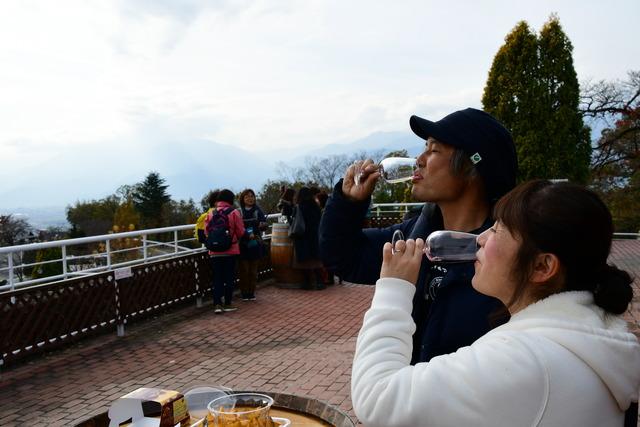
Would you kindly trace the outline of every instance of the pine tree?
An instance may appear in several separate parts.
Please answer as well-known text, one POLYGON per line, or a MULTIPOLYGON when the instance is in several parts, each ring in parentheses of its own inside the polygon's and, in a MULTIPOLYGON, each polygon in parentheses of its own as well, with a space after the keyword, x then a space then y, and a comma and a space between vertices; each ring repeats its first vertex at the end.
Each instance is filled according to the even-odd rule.
POLYGON ((580 92, 576 74, 573 66, 571 42, 564 33, 556 16, 552 16, 537 36, 525 22, 520 22, 505 39, 505 43, 495 56, 489 75, 482 100, 484 109, 503 122, 512 132, 518 155, 520 180, 539 178, 566 178, 578 182, 585 182, 588 177, 590 156, 589 129, 583 125, 579 107, 580 92))
POLYGON ((138 184, 132 194, 133 202, 136 209, 139 213, 141 218, 141 222, 144 228, 152 228, 164 226, 163 209, 164 205, 171 200, 170 196, 166 191, 169 185, 165 185, 165 180, 156 172, 150 172, 146 177, 144 181, 138 184))

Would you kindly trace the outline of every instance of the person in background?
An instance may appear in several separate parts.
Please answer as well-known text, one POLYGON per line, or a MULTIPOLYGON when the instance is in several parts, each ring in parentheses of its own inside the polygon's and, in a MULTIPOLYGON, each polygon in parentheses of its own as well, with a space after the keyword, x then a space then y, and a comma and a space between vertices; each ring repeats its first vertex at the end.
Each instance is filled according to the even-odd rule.
MULTIPOLYGON (((218 314, 237 310, 237 307, 232 305, 232 300, 236 276, 235 275, 236 259, 240 253, 239 242, 245 232, 242 218, 238 210, 233 209, 234 197, 234 193, 227 189, 222 189, 218 195, 215 210, 222 212, 227 212, 229 231, 231 235, 232 241, 231 247, 227 250, 218 252, 209 251, 212 269, 213 279, 213 288, 214 312, 218 314)), ((214 212, 212 210, 207 217, 205 228, 206 229, 213 216, 214 212)))
POLYGON ((287 223, 291 224, 291 218, 293 214, 294 198, 295 193, 294 189, 290 188, 285 188, 284 185, 281 189, 281 195, 277 207, 281 214, 286 220, 287 223))
POLYGON ((323 211, 326 205, 329 196, 327 192, 323 190, 320 190, 315 196, 316 201, 321 209, 323 211))
POLYGON ((215 206, 217 201, 219 190, 214 190, 209 193, 208 200, 209 209, 205 212, 199 216, 196 222, 195 233, 195 237, 199 243, 204 244, 206 240, 205 229, 205 222, 209 214, 215 206))
MULTIPOLYGON (((328 193, 324 190, 320 190, 316 195, 315 193, 315 199, 319 206, 322 212, 323 212, 329 197, 328 193)), ((322 272, 323 276, 323 281, 325 285, 333 285, 335 281, 335 273, 328 269, 323 266, 322 272)))
MULTIPOLYGON (((391 241, 395 231, 400 230, 406 238, 425 238, 432 232, 438 230, 453 230, 479 234, 492 225, 491 210, 496 200, 514 187, 517 170, 516 150, 511 135, 494 117, 480 110, 469 108, 452 113, 435 123, 412 115, 409 123, 414 133, 426 142, 424 152, 418 156, 412 182, 412 195, 415 200, 425 202, 420 215, 387 228, 361 228, 371 202, 371 195, 380 176, 377 166, 370 160, 359 162, 349 167, 344 178, 335 187, 323 213, 320 234, 320 250, 325 266, 348 282, 372 284, 379 278, 383 243, 391 241), (356 184, 354 180, 359 170, 363 178, 356 184)), ((473 262, 447 263, 432 263, 424 256, 414 300, 413 314, 416 325, 413 349, 413 363, 430 360, 434 356, 450 353, 463 346, 469 345, 506 317, 490 322, 490 315, 503 307, 499 300, 479 293, 473 289, 470 282, 473 275, 473 262)))
POLYGON ((259 259, 262 257, 263 245, 261 237, 262 232, 267 228, 267 220, 265 215, 261 209, 256 203, 256 197, 253 189, 244 189, 239 196, 240 212, 242 217, 245 229, 245 233, 240 242, 240 254, 238 262, 238 274, 242 301, 252 301, 256 300, 255 292, 257 283, 258 267, 259 259))
POLYGON ((309 188, 311 192, 312 197, 317 203, 317 199, 316 196, 322 191, 316 186, 311 186, 309 188))
POLYGON ((304 220, 305 228, 304 234, 299 237, 294 237, 294 259, 293 268, 302 270, 306 279, 302 289, 315 289, 320 290, 325 288, 323 281, 322 269, 323 267, 319 257, 318 238, 318 232, 321 214, 320 208, 314 199, 310 188, 303 187, 298 190, 295 201, 295 215, 302 215, 304 220))
POLYGON ((496 222, 476 238, 479 246, 472 285, 478 292, 499 299, 512 314, 508 323, 494 329, 467 347, 410 367, 414 322, 411 316, 413 295, 423 256, 424 240, 397 241, 394 253, 390 243, 384 244, 382 265, 371 307, 367 312, 357 340, 351 383, 353 408, 360 421, 367 427, 474 426, 636 426, 638 393, 640 386, 640 346, 621 315, 626 311, 633 296, 630 274, 606 263, 612 245, 613 225, 608 209, 595 193, 577 185, 538 180, 520 185, 500 200, 495 208, 496 222))

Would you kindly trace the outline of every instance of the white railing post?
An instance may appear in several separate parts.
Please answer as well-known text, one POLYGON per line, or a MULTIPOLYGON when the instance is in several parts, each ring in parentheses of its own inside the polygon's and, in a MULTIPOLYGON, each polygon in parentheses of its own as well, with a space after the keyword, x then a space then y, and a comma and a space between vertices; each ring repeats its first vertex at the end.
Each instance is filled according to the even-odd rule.
POLYGON ((13 252, 9 252, 8 255, 8 263, 9 281, 10 289, 12 292, 15 288, 14 278, 13 269, 13 252))
MULTIPOLYGON (((8 255, 9 281, 10 289, 12 292, 15 288, 15 281, 13 271, 14 266, 13 265, 13 252, 9 252, 8 255)), ((15 304, 16 300, 16 296, 12 296, 11 299, 11 304, 15 304)), ((24 275, 24 267, 22 270, 24 275)), ((2 363, 4 363, 4 361, 2 358, 2 363)))
POLYGON ((144 234, 142 235, 143 239, 143 259, 146 264, 147 261, 148 250, 147 245, 147 234, 144 234))
POLYGON ((174 253, 178 253, 178 231, 176 230, 174 230, 174 253))
POLYGON ((66 245, 62 245, 61 248, 62 259, 63 275, 64 279, 66 279, 68 275, 67 266, 66 249, 66 245))
POLYGON ((116 332, 118 337, 123 337, 125 334, 124 324, 124 320, 121 311, 121 304, 119 284, 117 279, 115 279, 115 275, 113 275, 114 280, 115 294, 114 292, 115 300, 115 305, 116 327, 116 332))
POLYGON ((110 240, 108 239, 107 238, 105 242, 106 260, 106 265, 108 270, 110 270, 111 266, 111 259, 110 240))

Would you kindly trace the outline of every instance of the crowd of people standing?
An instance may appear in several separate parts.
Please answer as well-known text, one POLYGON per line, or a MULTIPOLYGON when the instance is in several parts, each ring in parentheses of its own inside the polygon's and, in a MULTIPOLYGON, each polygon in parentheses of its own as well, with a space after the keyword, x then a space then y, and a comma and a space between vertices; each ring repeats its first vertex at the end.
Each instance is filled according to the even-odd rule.
MULTIPOLYGON (((256 301, 256 290, 258 278, 258 267, 261 259, 267 255, 263 235, 267 230, 267 218, 262 208, 258 205, 255 192, 249 188, 244 190, 236 197, 230 189, 215 190, 210 192, 207 200, 209 207, 198 219, 196 225, 196 234, 199 241, 207 246, 212 272, 212 288, 214 312, 218 314, 239 310, 233 303, 236 281, 239 286, 241 301, 256 301), (207 241, 211 240, 210 234, 214 234, 217 221, 223 221, 221 227, 228 229, 229 241, 228 247, 214 247, 207 241)), ((321 213, 328 197, 327 193, 314 187, 300 187, 297 192, 291 188, 282 188, 277 208, 281 213, 282 222, 291 224, 297 215, 304 223, 306 228, 301 236, 291 236, 294 247, 294 254, 290 268, 301 270, 305 281, 299 285, 303 289, 324 289, 329 279, 333 283, 333 275, 325 270, 320 259, 318 235, 321 213)))

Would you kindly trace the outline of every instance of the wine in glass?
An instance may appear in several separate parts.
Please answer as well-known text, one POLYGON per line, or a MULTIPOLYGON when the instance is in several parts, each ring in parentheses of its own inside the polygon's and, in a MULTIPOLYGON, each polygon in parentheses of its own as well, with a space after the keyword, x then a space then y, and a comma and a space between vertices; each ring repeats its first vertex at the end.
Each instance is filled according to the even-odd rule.
MULTIPOLYGON (((411 180, 417 167, 415 158, 401 157, 389 157, 382 160, 378 165, 378 170, 385 181, 389 183, 397 183, 411 180)), ((359 185, 362 181, 362 170, 360 169, 356 171, 354 179, 356 185, 359 185)))

